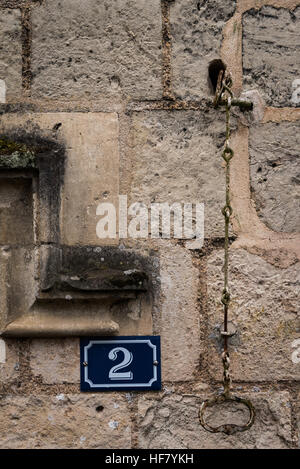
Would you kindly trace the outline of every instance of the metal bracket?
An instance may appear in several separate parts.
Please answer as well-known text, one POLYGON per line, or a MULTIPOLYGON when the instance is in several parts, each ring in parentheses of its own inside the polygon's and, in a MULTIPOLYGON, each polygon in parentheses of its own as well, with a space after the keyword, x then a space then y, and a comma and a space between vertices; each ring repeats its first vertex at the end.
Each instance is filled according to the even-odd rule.
POLYGON ((236 327, 232 322, 228 322, 227 326, 227 330, 225 333, 224 329, 224 325, 222 325, 220 331, 220 335, 223 337, 230 337, 228 338, 235 336, 237 332, 237 328, 236 327))

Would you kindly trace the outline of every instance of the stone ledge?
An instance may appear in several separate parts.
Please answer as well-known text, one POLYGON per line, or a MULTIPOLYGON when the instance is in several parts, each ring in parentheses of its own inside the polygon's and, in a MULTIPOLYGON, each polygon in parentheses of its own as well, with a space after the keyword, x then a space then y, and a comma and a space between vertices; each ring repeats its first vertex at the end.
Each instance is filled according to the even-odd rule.
POLYGON ((119 326, 116 322, 107 320, 105 321, 95 317, 77 317, 75 316, 71 317, 54 315, 41 315, 27 314, 8 324, 5 328, 2 335, 5 337, 52 337, 85 336, 99 336, 104 335, 117 334, 119 330, 119 326))

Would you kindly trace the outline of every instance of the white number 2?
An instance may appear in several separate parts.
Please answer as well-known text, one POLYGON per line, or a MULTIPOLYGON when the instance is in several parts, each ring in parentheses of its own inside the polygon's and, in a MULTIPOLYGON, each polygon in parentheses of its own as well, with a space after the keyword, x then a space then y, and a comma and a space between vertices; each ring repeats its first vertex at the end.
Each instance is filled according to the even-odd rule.
POLYGON ((109 352, 108 356, 110 360, 116 360, 118 352, 122 352, 124 354, 124 358, 122 362, 112 367, 109 372, 109 379, 112 380, 131 380, 133 379, 133 375, 131 371, 123 372, 118 372, 118 371, 127 366, 132 362, 133 358, 133 357, 132 353, 127 350, 126 348, 120 347, 116 347, 109 352))

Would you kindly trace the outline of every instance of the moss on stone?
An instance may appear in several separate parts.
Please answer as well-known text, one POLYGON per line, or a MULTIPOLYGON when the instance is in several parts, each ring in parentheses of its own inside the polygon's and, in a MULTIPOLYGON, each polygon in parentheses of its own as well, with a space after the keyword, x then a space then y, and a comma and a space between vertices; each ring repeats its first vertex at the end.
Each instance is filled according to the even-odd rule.
POLYGON ((24 143, 21 143, 10 140, 3 136, 0 140, 0 167, 9 169, 20 168, 36 168, 35 159, 35 149, 29 146, 24 143))

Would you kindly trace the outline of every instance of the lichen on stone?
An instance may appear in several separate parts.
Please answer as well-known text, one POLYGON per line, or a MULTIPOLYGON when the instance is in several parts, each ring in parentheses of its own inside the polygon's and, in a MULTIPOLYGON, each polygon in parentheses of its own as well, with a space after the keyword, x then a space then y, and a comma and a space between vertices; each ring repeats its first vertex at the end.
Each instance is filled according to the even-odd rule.
POLYGON ((35 148, 31 147, 24 143, 16 142, 5 137, 0 137, 0 168, 14 169, 17 168, 36 168, 35 157, 35 148))

